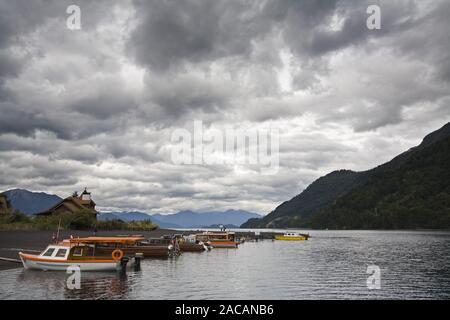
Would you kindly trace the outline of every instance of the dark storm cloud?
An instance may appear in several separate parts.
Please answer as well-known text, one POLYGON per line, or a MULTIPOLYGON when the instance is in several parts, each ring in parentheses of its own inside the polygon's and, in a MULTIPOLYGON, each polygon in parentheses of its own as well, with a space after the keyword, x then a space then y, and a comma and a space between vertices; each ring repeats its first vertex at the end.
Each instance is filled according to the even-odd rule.
MULTIPOLYGON (((97 120, 104 112, 105 118, 109 117, 111 110, 109 105, 105 105, 102 99, 99 105, 94 103, 99 101, 86 101, 82 104, 77 104, 78 108, 88 114, 86 115, 74 112, 53 110, 47 107, 39 108, 28 106, 21 107, 9 101, 4 102, 0 102, 0 106, 2 113, 0 120, 0 133, 13 133, 22 137, 33 136, 39 131, 54 133, 59 139, 70 140, 74 140, 81 139, 116 129, 118 119, 105 119, 97 120), (101 110, 101 106, 106 106, 105 110, 101 110)), ((119 104, 119 108, 125 108, 125 104, 119 104)))
POLYGON ((296 49, 296 42, 310 47, 311 54, 331 50, 331 48, 321 48, 325 45, 337 48, 348 42, 347 38, 356 34, 356 29, 363 34, 361 26, 365 25, 364 16, 357 19, 348 19, 345 25, 345 29, 340 37, 330 37, 323 33, 319 33, 317 40, 313 35, 308 37, 303 41, 304 36, 329 22, 329 18, 335 11, 337 1, 297 0, 265 1, 254 0, 248 1, 233 0, 207 1, 190 0, 184 1, 145 1, 135 0, 135 4, 138 13, 139 25, 132 34, 129 42, 130 50, 135 56, 137 61, 156 70, 165 70, 182 65, 212 60, 230 56, 249 56, 253 49, 254 41, 260 40, 274 31, 285 30, 287 44, 296 49))
POLYGON ((374 3, 370 1, 358 1, 349 0, 345 1, 327 1, 323 2, 317 1, 294 1, 287 12, 283 32, 287 42, 296 53, 312 58, 336 51, 346 47, 362 44, 370 39, 385 36, 413 26, 408 18, 415 12, 415 5, 411 2, 397 1, 399 2, 381 1, 374 3), (366 10, 372 4, 379 4, 382 15, 382 28, 374 32, 366 27, 366 21, 368 17, 366 10))
POLYGON ((22 136, 26 136, 33 135, 38 130, 53 132, 63 139, 70 138, 70 131, 59 121, 55 122, 47 118, 46 114, 39 111, 27 111, 18 109, 17 105, 12 102, 0 102, 0 106, 2 114, 0 118, 0 133, 13 133, 22 136))
POLYGON ((105 119, 118 116, 126 112, 131 113, 137 106, 136 102, 128 94, 121 91, 120 88, 113 89, 114 87, 113 86, 103 89, 99 89, 94 96, 81 97, 70 106, 70 109, 97 119, 105 119))
POLYGON ((12 53, 5 50, 0 50, 0 80, 3 78, 14 77, 18 75, 20 70, 22 66, 23 61, 20 59, 14 56, 12 53))
MULTIPOLYGON (((85 76, 77 69, 84 63, 82 53, 76 59, 76 63, 70 60, 65 64, 59 64, 57 53, 66 51, 64 58, 68 59, 79 51, 90 54, 87 49, 95 50, 90 43, 72 44, 78 35, 66 28, 66 8, 73 3, 69 1, 53 1, 39 0, 27 1, 20 0, 16 1, 0 1, 0 106, 2 113, 0 120, 0 133, 12 133, 22 136, 33 136, 38 130, 52 132, 62 139, 77 139, 107 131, 116 127, 115 121, 95 121, 96 118, 102 120, 125 112, 134 105, 129 95, 122 90, 123 84, 101 81, 98 90, 89 96, 74 92, 70 102, 42 97, 44 92, 37 87, 45 83, 62 86, 77 76, 85 76), (39 62, 55 54, 54 48, 59 45, 54 64, 28 73, 23 79, 18 80, 19 74, 27 67, 35 67, 39 62), (24 92, 12 84, 15 80, 29 89, 28 75, 39 79, 34 85, 36 89, 24 92), (30 101, 24 102, 24 98, 30 101)), ((82 32, 88 32, 93 30, 106 19, 110 18, 110 13, 118 1, 87 1, 83 0, 76 3, 82 7, 82 32)), ((93 66, 104 64, 108 57, 101 53, 90 57, 87 61, 93 66)), ((83 67, 86 74, 86 63, 83 67)), ((104 66, 106 71, 110 66, 104 66)))
POLYGON ((298 54, 313 58, 352 45, 358 44, 373 36, 378 36, 408 27, 410 21, 402 22, 413 10, 414 6, 404 2, 392 4, 386 1, 382 4, 384 28, 375 33, 366 28, 367 8, 371 1, 337 1, 297 0, 265 1, 256 0, 250 1, 200 1, 196 0, 178 1, 144 1, 134 0, 137 9, 139 24, 131 35, 129 43, 131 52, 135 55, 137 61, 156 70, 165 70, 182 65, 217 59, 229 56, 249 56, 253 49, 254 41, 267 36, 274 31, 281 31, 285 39, 285 44, 298 54), (342 20, 340 29, 332 31, 329 27, 334 17, 342 20))
POLYGON ((218 81, 201 79, 197 76, 184 75, 179 77, 167 77, 163 78, 159 77, 149 78, 147 82, 147 86, 152 89, 149 94, 152 101, 161 108, 162 112, 171 119, 178 118, 183 115, 187 115, 191 111, 199 110, 205 112, 215 112, 219 113, 228 107, 229 101, 233 97, 232 84, 218 81))
POLYGON ((251 48, 251 39, 269 31, 271 27, 271 22, 258 18, 262 11, 257 2, 227 1, 199 1, 195 0, 179 1, 168 0, 170 1, 134 1, 140 22, 139 26, 132 34, 129 44, 138 62, 158 70, 166 70, 184 63, 197 62, 233 55, 243 55, 248 54, 251 48))
MULTIPOLYGON (((440 2, 425 17, 421 16, 424 10, 414 1, 381 1, 377 3, 381 8, 382 18, 382 30, 370 30, 366 27, 367 7, 373 3, 369 1, 287 1, 200 1, 196 0, 182 1, 138 1, 134 2, 137 11, 138 24, 128 39, 129 51, 139 63, 154 71, 165 73, 174 78, 181 74, 189 74, 191 68, 201 68, 225 58, 241 59, 246 65, 257 65, 260 70, 270 70, 274 60, 265 65, 256 61, 254 56, 258 41, 282 35, 282 44, 290 50, 301 70, 292 74, 293 88, 307 90, 321 85, 322 79, 330 73, 329 60, 334 54, 349 48, 370 54, 384 50, 391 54, 408 55, 412 52, 421 52, 418 62, 425 57, 429 60, 430 69, 439 65, 436 75, 443 79, 450 74, 447 54, 450 50, 424 52, 423 42, 428 42, 433 47, 438 47, 450 42, 445 38, 449 23, 445 20, 448 2, 440 2), (425 41, 414 40, 410 33, 425 41), (432 30, 435 23, 440 29, 432 30)), ((370 103, 375 105, 382 111, 372 119, 369 115, 375 115, 361 102, 345 108, 348 112, 335 112, 343 106, 336 105, 319 117, 325 120, 342 119, 359 131, 372 130, 402 121, 402 108, 415 103, 434 100, 440 96, 444 90, 433 88, 429 90, 421 88, 422 84, 416 80, 418 87, 412 91, 405 90, 408 82, 403 79, 403 83, 398 83, 395 89, 398 93, 394 95, 389 91, 378 90, 371 97, 370 103)), ((188 82, 177 86, 169 81, 162 83, 149 85, 150 97, 161 113, 178 118, 182 115, 190 115, 189 111, 199 109, 204 111, 221 113, 225 108, 240 107, 223 102, 238 97, 231 92, 227 95, 201 94, 201 85, 188 82)), ((260 106, 250 118, 258 121, 303 115, 306 110, 302 108, 277 108, 277 102, 269 106, 260 106)), ((254 80, 260 82, 261 92, 273 92, 261 77, 254 80)), ((239 103, 245 105, 245 111, 249 116, 252 108, 244 98, 239 103)), ((268 73, 271 80, 276 76, 276 69, 268 73)), ((276 51, 280 48, 267 47, 266 51, 276 51)), ((259 95, 256 89, 246 95, 259 95)), ((211 93, 218 90, 211 86, 211 93)), ((233 72, 233 67, 224 72, 233 72)), ((277 98, 275 91, 273 97, 277 98)))

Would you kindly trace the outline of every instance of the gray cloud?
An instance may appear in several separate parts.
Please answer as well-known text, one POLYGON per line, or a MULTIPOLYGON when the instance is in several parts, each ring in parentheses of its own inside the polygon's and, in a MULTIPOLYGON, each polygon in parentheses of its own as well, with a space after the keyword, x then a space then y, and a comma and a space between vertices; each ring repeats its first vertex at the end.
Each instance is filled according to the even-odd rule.
POLYGON ((252 49, 251 41, 263 36, 272 29, 271 17, 267 17, 265 11, 266 3, 257 1, 202 1, 190 0, 181 2, 172 0, 168 1, 134 1, 138 15, 139 25, 131 35, 129 44, 138 62, 147 65, 156 70, 165 70, 188 63, 193 63, 236 55, 248 55, 252 49))
POLYGON ((298 193, 316 178, 330 171, 343 168, 365 170, 382 162, 418 143, 423 135, 449 121, 450 81, 449 1, 422 2, 410 0, 394 1, 377 1, 382 11, 382 29, 373 31, 366 28, 366 9, 370 1, 277 0, 187 1, 78 1, 82 11, 82 31, 71 31, 65 28, 66 8, 70 1, 0 1, 0 189, 20 187, 66 195, 87 185, 93 190, 97 202, 101 207, 171 212, 184 209, 202 210, 240 208, 268 213, 280 202, 298 193), (229 127, 258 129, 272 127, 280 130, 280 170, 276 176, 264 176, 252 166, 206 165, 179 166, 171 161, 171 133, 178 128, 192 130, 193 120, 202 120, 205 126, 222 130, 229 127))

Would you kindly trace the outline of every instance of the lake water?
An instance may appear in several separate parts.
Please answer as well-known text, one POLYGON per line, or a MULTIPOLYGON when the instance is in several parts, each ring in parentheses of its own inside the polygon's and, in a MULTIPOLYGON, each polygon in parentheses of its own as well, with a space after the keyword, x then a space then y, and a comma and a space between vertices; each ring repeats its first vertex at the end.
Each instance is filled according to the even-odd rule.
POLYGON ((0 271, 0 299, 210 299, 450 299, 450 232, 406 231, 311 231, 311 240, 295 242, 266 240, 258 242, 246 242, 237 249, 216 249, 201 253, 185 253, 178 257, 163 260, 153 259, 143 260, 141 272, 129 271, 124 277, 114 273, 82 273, 81 289, 69 290, 66 285, 67 274, 60 272, 47 272, 18 269, 0 271), (380 266, 381 289, 367 289, 368 265, 380 266))

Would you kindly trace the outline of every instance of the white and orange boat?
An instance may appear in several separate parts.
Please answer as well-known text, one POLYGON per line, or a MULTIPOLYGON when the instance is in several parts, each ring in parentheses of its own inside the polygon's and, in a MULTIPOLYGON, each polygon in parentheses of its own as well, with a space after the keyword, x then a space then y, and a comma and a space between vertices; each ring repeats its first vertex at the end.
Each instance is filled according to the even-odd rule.
POLYGON ((121 238, 113 237, 88 237, 86 238, 77 238, 64 240, 56 244, 50 244, 40 255, 27 254, 19 252, 20 258, 25 269, 66 271, 68 267, 75 266, 79 267, 83 271, 108 271, 119 270, 128 264, 133 265, 136 261, 136 257, 128 257, 124 259, 124 253, 121 249, 117 249, 106 255, 103 250, 96 250, 98 246, 115 244, 120 245, 131 245, 143 239, 136 237, 126 237, 121 238))
POLYGON ((239 242, 235 241, 235 233, 231 232, 219 231, 221 232, 213 231, 207 231, 196 235, 196 240, 205 243, 213 248, 238 248, 239 242))

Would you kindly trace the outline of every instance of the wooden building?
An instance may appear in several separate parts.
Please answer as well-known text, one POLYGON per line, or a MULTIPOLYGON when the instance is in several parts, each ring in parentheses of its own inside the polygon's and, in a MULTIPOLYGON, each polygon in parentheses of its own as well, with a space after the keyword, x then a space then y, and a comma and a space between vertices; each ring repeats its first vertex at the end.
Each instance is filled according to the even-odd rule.
POLYGON ((9 201, 8 201, 6 196, 4 194, 0 194, 0 214, 5 214, 9 213, 11 208, 10 207, 9 201))
POLYGON ((76 193, 70 197, 64 199, 46 211, 38 214, 39 215, 43 215, 64 214, 73 213, 83 211, 92 213, 96 217, 98 213, 95 208, 96 204, 92 199, 91 194, 86 188, 79 196, 76 193))

